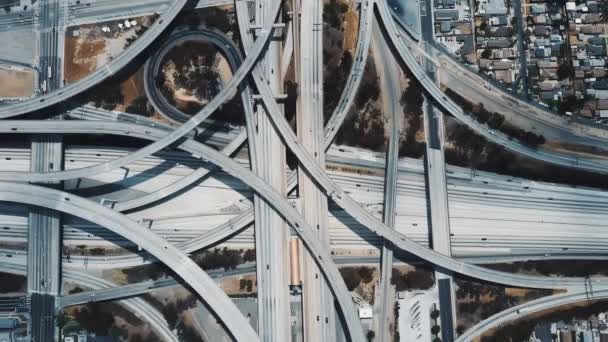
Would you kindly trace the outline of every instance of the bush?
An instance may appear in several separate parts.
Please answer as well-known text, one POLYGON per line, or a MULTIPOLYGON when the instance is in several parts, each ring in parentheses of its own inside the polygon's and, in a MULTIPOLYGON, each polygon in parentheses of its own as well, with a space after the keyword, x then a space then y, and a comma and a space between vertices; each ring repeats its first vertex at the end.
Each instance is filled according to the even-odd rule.
POLYGON ((245 251, 243 255, 243 260, 246 262, 254 262, 256 259, 256 253, 255 249, 249 249, 245 251))
POLYGON ((369 267, 360 267, 358 271, 359 275, 360 276, 362 281, 367 284, 371 282, 373 279, 373 269, 369 267))
POLYGON ((347 267, 345 268, 341 268, 340 271, 341 274, 349 291, 353 291, 360 283, 361 282, 361 278, 359 274, 356 270, 356 268, 351 267, 347 267))
POLYGON ((440 313, 439 310, 433 310, 430 315, 432 319, 436 319, 435 320, 439 317, 440 313))
POLYGON ((558 66, 557 75, 559 79, 560 80, 561 80, 569 78, 573 78, 575 75, 575 70, 573 66, 571 64, 567 63, 563 63, 558 66))
POLYGON ((440 330, 440 326, 436 325, 431 328, 431 332, 434 336, 435 335, 439 334, 440 330))

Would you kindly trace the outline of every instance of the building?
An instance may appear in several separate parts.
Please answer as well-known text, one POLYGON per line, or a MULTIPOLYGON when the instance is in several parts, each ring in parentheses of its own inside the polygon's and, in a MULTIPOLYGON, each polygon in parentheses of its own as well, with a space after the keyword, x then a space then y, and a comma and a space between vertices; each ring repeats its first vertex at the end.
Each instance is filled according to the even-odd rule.
POLYGON ((458 20, 459 16, 459 13, 457 9, 435 9, 434 14, 435 12, 435 19, 438 21, 454 21, 458 20))

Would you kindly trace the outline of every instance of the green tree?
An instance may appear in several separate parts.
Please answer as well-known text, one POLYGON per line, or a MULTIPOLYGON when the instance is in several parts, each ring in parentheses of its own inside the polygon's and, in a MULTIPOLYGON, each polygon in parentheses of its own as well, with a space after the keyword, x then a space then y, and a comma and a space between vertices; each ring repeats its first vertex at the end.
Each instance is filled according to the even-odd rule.
POLYGON ((431 333, 434 335, 438 335, 441 329, 440 330, 440 326, 436 325, 431 328, 431 333))
POLYGON ((139 96, 133 100, 131 104, 126 108, 126 112, 128 113, 144 115, 144 116, 149 117, 154 113, 153 107, 149 104, 148 99, 144 96, 139 96))
POLYGON ((575 70, 573 66, 569 63, 563 63, 558 66, 557 75, 560 80, 562 80, 568 78, 573 78, 575 75, 575 70))

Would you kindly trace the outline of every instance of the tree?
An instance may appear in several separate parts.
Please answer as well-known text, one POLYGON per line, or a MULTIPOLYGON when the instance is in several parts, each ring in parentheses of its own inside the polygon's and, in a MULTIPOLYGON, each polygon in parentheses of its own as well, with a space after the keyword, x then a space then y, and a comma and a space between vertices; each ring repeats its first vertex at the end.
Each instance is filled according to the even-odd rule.
POLYGON ((60 338, 62 338, 62 331, 64 326, 69 322, 69 318, 66 314, 65 311, 62 310, 56 317, 56 324, 58 328, 60 338))
POLYGON ((135 98, 130 105, 126 108, 126 112, 128 113, 144 115, 144 116, 149 117, 154 113, 154 111, 151 107, 148 102, 148 99, 144 96, 140 96, 136 98, 135 98))
POLYGON ((75 287, 68 292, 70 294, 74 294, 84 292, 84 290, 78 286, 75 287))
POLYGON ((485 21, 486 20, 482 21, 479 27, 480 32, 481 31, 485 31, 488 26, 487 22, 485 21))
POLYGON ((503 115, 497 113, 493 113, 487 123, 489 127, 493 129, 497 129, 501 127, 504 122, 505 119, 503 115))
POLYGON ((491 56, 491 50, 489 49, 484 49, 481 54, 481 58, 485 59, 489 59, 491 56))
POLYGON ((432 319, 436 320, 439 316, 440 314, 439 310, 433 310, 430 315, 432 319))
POLYGON ((367 333, 366 337, 368 341, 369 342, 373 341, 373 340, 375 337, 375 332, 373 330, 369 330, 367 333))
POLYGON ((575 74, 575 70, 573 66, 569 63, 564 63, 559 65, 557 72, 557 75, 560 81, 561 80, 568 78, 573 78, 575 74))
POLYGON ((360 284, 361 280, 359 273, 354 270, 356 269, 351 267, 347 267, 345 268, 341 268, 340 271, 341 274, 349 291, 352 291, 360 284))
POLYGON ((608 2, 601 2, 600 5, 600 13, 601 19, 603 23, 608 23, 608 2))
POLYGON ((441 329, 440 330, 440 326, 436 325, 431 328, 431 333, 434 335, 438 335, 441 329))
POLYGON ((359 275, 364 283, 370 283, 373 279, 373 269, 368 267, 360 267, 358 271, 359 275))
POLYGON ((243 255, 243 261, 248 262, 252 262, 256 260, 255 249, 249 249, 245 251, 243 255))
POLYGON ((174 329, 175 328, 178 321, 179 315, 179 314, 176 307, 173 303, 170 303, 163 308, 162 313, 164 317, 167 322, 170 329, 174 329))

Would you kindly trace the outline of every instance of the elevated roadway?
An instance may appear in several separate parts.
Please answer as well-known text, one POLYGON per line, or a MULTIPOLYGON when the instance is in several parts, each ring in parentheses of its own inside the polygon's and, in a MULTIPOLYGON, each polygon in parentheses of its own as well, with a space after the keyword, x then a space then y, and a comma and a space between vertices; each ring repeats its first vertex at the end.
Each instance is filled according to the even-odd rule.
POLYGON ((470 328, 456 339, 457 342, 461 342, 470 341, 480 336, 491 329, 499 328, 515 321, 533 314, 571 304, 577 304, 608 299, 608 290, 604 289, 595 290, 589 289, 582 289, 571 292, 544 297, 522 304, 509 308, 489 317, 470 328))
POLYGON ((608 161, 604 160, 581 158, 567 154, 538 149, 523 144, 500 132, 495 132, 485 125, 480 123, 473 117, 463 111, 461 107, 447 97, 429 77, 418 63, 408 46, 404 43, 402 38, 403 34, 399 31, 394 22, 389 8, 385 1, 379 1, 377 6, 379 14, 378 18, 384 29, 383 31, 401 59, 408 67, 412 73, 424 87, 436 102, 461 122, 486 139, 504 147, 511 151, 533 159, 561 166, 601 173, 608 173, 608 161))
POLYGON ((0 200, 10 202, 21 203, 43 207, 69 213, 108 228, 124 236, 140 246, 169 267, 189 285, 215 312, 235 338, 245 338, 254 341, 258 339, 256 334, 242 315, 221 289, 217 287, 209 277, 189 258, 172 245, 135 222, 107 208, 76 196, 59 191, 30 185, 7 183, 0 183, 0 200))
POLYGON ((76 95, 81 93, 95 85, 100 83, 108 77, 119 71, 156 39, 177 15, 187 1, 185 0, 177 0, 172 2, 163 13, 159 14, 159 16, 152 26, 137 39, 123 52, 102 67, 80 80, 59 89, 26 101, 9 104, 0 106, 0 119, 8 118, 43 109, 62 102, 76 95))
MULTIPOLYGON (((260 35, 251 48, 247 57, 233 76, 218 95, 214 98, 198 113, 178 128, 151 144, 121 158, 108 162, 90 167, 77 169, 66 171, 62 171, 35 173, 30 172, 26 173, 0 172, 0 179, 15 181, 59 181, 63 180, 81 178, 108 171, 125 166, 132 162, 153 154, 169 146, 186 135, 195 128, 214 112, 217 108, 228 100, 239 86, 244 78, 248 75, 250 71, 263 51, 271 35, 273 21, 268 20, 264 25, 260 31, 260 35)), ((280 4, 277 0, 273 5, 273 13, 278 14, 280 8, 280 4)), ((153 29, 151 27, 146 33, 153 29)))
MULTIPOLYGON (((168 325, 162 314, 144 300, 140 298, 133 298, 119 301, 118 304, 133 312, 137 312, 142 320, 150 324, 150 326, 156 333, 160 337, 165 341, 175 342, 179 342, 177 335, 167 327, 168 325)), ((116 287, 116 285, 108 281, 74 269, 68 268, 64 270, 64 279, 77 285, 95 290, 100 290, 106 288, 116 287)), ((25 263, 18 264, 13 259, 9 262, 0 261, 0 271, 4 273, 23 275, 27 274, 25 263)))
MULTIPOLYGON (((503 254, 567 254, 592 252, 599 253, 606 248, 601 226, 593 222, 602 222, 606 193, 596 190, 558 186, 480 172, 473 174, 468 168, 447 167, 448 191, 451 199, 450 210, 452 230, 452 249, 456 256, 473 256, 484 253, 495 256, 503 254)), ((339 169, 360 169, 362 173, 377 173, 383 170, 384 156, 351 148, 342 147, 332 149, 328 155, 332 171, 327 172, 331 178, 360 204, 374 211, 382 209, 375 203, 381 203, 383 187, 381 176, 346 173, 339 169)), ((428 245, 423 170, 421 162, 407 159, 399 162, 400 175, 396 192, 400 202, 397 213, 397 229, 423 245, 428 245)), ((142 216, 151 218, 151 229, 174 243, 187 242, 201 234, 211 233, 213 227, 227 221, 217 220, 212 212, 198 214, 194 207, 187 211, 182 210, 179 199, 171 199, 180 208, 160 206, 156 210, 142 216)), ((339 210, 332 208, 329 229, 333 248, 360 248, 379 243, 379 239, 339 210)), ((188 168, 196 165, 176 152, 129 166, 131 180, 147 179, 146 174, 137 175, 150 167, 155 168, 164 161, 185 165, 176 170, 170 169, 155 177, 163 184, 172 182, 171 177, 179 178, 190 173, 188 168)), ((121 240, 104 229, 68 220, 65 232, 66 243, 74 245, 80 243, 98 244, 101 239, 122 244, 121 240)), ((96 164, 123 155, 128 151, 68 147, 66 161, 80 165, 96 164)), ((3 209, 5 217, 0 223, 8 229, 0 230, 4 239, 24 242, 26 220, 3 209)), ((6 168, 26 171, 29 155, 22 150, 2 150, 0 154, 6 168)), ((249 230, 230 241, 233 245, 242 248, 252 243, 251 231, 249 230)), ((241 192, 245 188, 224 175, 217 175, 219 184, 226 183, 241 192)), ((208 191, 216 186, 209 182, 209 187, 201 187, 191 191, 192 196, 212 196, 208 191)), ((111 175, 96 179, 109 181, 122 179, 124 173, 116 169, 111 175)), ((222 215, 233 220, 248 210, 246 205, 242 211, 222 215)), ((155 189, 154 185, 143 182, 133 189, 155 189)), ((222 230, 231 235, 236 232, 224 224, 222 230)))
MULTIPOLYGON (((325 161, 323 133, 324 116, 323 109, 323 10, 323 0, 309 0, 298 3, 299 29, 298 46, 295 56, 295 65, 299 91, 297 107, 297 135, 305 149, 315 156, 315 161, 324 169, 325 161)), ((336 315, 330 290, 323 280, 313 258, 306 253, 302 253, 302 294, 303 316, 303 333, 305 341, 333 341, 337 340, 336 321, 336 315)), ((329 237, 327 219, 328 205, 326 196, 317 189, 314 179, 309 176, 303 168, 298 167, 298 190, 301 214, 306 221, 315 228, 320 240, 329 250, 329 237)))
MULTIPOLYGON (((67 19, 67 25, 72 26, 76 26, 100 23, 110 21, 129 19, 142 16, 160 14, 167 10, 171 6, 171 1, 167 0, 132 0, 128 1, 108 0, 83 0, 78 3, 73 0, 69 0, 68 8, 69 16, 67 19)), ((31 30, 34 22, 34 9, 41 4, 35 4, 24 11, 5 13, 0 14, 0 32, 7 32, 27 30, 31 30)), ((190 9, 198 9, 202 8, 234 5, 234 0, 198 0, 190 9)))
MULTIPOLYGON (((441 267, 463 274, 483 280, 490 281, 507 285, 535 288, 569 288, 584 287, 586 280, 582 278, 570 278, 538 277, 509 274, 486 269, 455 260, 438 254, 404 237, 391 229, 387 228, 368 212, 364 212, 359 206, 355 204, 358 209, 350 208, 351 204, 345 200, 347 195, 332 182, 326 180, 327 176, 323 175, 317 178, 322 184, 332 188, 332 196, 337 203, 349 208, 348 212, 358 221, 387 237, 398 247, 441 267)), ((216 151, 204 146, 198 146, 197 151, 201 155, 217 164, 227 172, 239 178, 277 206, 277 210, 281 210, 298 232, 302 232, 301 227, 305 225, 289 203, 267 187, 264 182, 236 163, 216 151)), ((103 133, 102 125, 95 123, 91 125, 85 122, 58 123, 49 121, 47 122, 36 122, 37 129, 42 131, 50 129, 43 125, 64 125, 60 128, 58 127, 54 130, 68 131, 68 127, 72 125, 79 125, 81 129, 75 129, 74 132, 103 133)), ((106 127, 109 133, 125 132, 114 125, 128 125, 121 123, 110 123, 114 128, 106 127)), ((590 279, 596 285, 602 285, 605 280, 601 278, 590 279)), ((152 129, 149 135, 144 132, 139 133, 140 137, 152 138, 152 129)), ((190 145, 186 141, 184 145, 190 145)))
MULTIPOLYGON (((288 229, 282 217, 261 197, 254 195, 255 236, 257 273, 258 285, 258 332, 264 340, 273 341, 287 340, 289 335, 288 327, 289 297, 288 289, 289 271, 288 229)), ((250 116, 246 123, 250 142, 249 146, 252 171, 282 194, 286 194, 285 149, 270 123, 264 114, 265 108, 256 100, 255 109, 257 126, 250 116), (274 160, 269 164, 267 160, 274 160)), ((268 2, 256 2, 252 9, 244 2, 236 3, 236 12, 240 35, 245 51, 249 50, 253 44, 258 28, 276 19, 268 2)), ((283 86, 281 79, 281 39, 282 31, 278 23, 274 28, 265 54, 258 64, 263 70, 264 77, 272 90, 273 96, 281 95, 283 86)))
MULTIPOLYGON (((166 55, 175 47, 184 43, 193 41, 198 42, 205 42, 213 45, 226 59, 231 70, 233 72, 238 68, 242 60, 242 57, 236 44, 223 33, 213 29, 206 29, 200 28, 195 30, 178 31, 169 36, 164 44, 158 47, 158 49, 146 62, 144 72, 144 83, 146 95, 152 105, 158 112, 169 120, 179 124, 187 120, 192 116, 183 112, 170 103, 161 92, 158 87, 157 80, 158 75, 162 73, 161 68, 166 55)), ((248 87, 240 87, 240 96, 244 102, 250 101, 251 97, 248 87)), ((250 106, 244 106, 245 110, 250 106)))
MULTIPOLYGON (((378 25, 374 21, 373 28, 374 39, 372 43, 372 51, 376 68, 381 76, 380 86, 382 90, 381 96, 385 115, 390 121, 390 129, 388 146, 385 158, 384 193, 382 214, 384 223, 394 229, 397 203, 397 183, 399 175, 398 167, 401 123, 401 117, 403 110, 399 102, 401 85, 398 79, 400 71, 396 62, 392 57, 388 46, 381 37, 378 25)), ((380 278, 377 288, 376 298, 374 302, 374 323, 378 341, 387 341, 391 340, 390 323, 395 320, 391 316, 394 311, 394 300, 391 281, 393 260, 392 244, 385 240, 382 246, 380 272, 380 278)))

